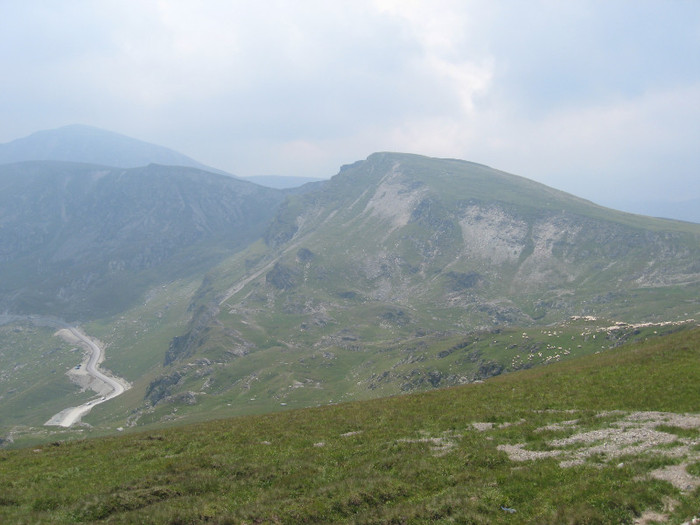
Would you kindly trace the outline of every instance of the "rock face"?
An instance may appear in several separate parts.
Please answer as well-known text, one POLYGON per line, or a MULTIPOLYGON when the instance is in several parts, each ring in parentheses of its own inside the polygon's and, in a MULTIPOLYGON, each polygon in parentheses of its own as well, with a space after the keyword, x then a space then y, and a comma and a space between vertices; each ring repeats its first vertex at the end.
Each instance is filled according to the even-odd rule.
POLYGON ((142 168, 122 169, 49 161, 1 165, 0 173, 0 307, 20 312, 47 313, 63 317, 97 315, 119 311, 139 297, 146 287, 206 269, 258 238, 284 197, 281 192, 231 178, 191 168, 151 165, 142 168))

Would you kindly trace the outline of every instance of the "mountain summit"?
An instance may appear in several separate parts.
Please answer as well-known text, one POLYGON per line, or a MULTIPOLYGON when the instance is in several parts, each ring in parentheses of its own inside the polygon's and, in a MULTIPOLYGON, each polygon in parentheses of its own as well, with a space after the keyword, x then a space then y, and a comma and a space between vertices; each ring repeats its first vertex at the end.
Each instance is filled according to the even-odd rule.
POLYGON ((187 156, 165 147, 156 145, 113 132, 89 126, 75 124, 55 129, 36 132, 28 136, 0 145, 0 164, 12 163, 25 161, 48 160, 77 162, 124 168, 132 168, 145 166, 152 164, 192 167, 212 172, 224 173, 198 162, 187 156))

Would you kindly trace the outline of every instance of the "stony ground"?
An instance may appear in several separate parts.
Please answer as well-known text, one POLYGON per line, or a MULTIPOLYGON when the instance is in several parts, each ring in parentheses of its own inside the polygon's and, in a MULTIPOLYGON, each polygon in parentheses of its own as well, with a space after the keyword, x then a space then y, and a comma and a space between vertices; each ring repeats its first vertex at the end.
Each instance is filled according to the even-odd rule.
MULTIPOLYGON (((537 431, 565 435, 546 441, 546 450, 533 450, 525 443, 508 443, 499 445, 498 449, 506 452, 512 461, 521 462, 541 460, 547 458, 558 458, 560 467, 565 468, 589 462, 601 464, 615 464, 620 468, 625 467, 625 462, 639 458, 661 457, 674 458, 675 463, 648 471, 647 477, 669 482, 683 493, 689 493, 700 486, 700 478, 688 472, 687 467, 700 462, 700 414, 681 414, 651 411, 628 412, 620 411, 605 411, 597 414, 600 424, 583 423, 575 417, 578 411, 568 411, 572 418, 538 428, 537 431)), ((659 512, 647 511, 635 523, 639 524, 662 523, 667 521, 669 515, 659 512)), ((525 420, 497 425, 490 423, 473 423, 473 428, 482 432, 493 432, 511 425, 524 424, 525 420)), ((671 512, 677 503, 669 497, 665 505, 666 512, 671 512)), ((699 517, 686 523, 700 523, 699 517)))

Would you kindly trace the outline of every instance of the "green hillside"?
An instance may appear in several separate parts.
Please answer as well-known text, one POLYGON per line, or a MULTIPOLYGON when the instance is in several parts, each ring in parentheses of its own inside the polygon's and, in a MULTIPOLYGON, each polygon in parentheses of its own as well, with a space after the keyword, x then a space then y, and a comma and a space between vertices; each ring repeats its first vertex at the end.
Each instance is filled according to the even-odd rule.
POLYGON ((0 452, 0 521, 15 523, 73 523, 77 522, 148 523, 631 523, 641 518, 678 523, 700 514, 700 331, 696 328, 644 343, 620 347, 603 353, 502 376, 476 384, 418 394, 212 422, 68 443, 59 441, 28 449, 0 452))
POLYGON ((157 166, 117 169, 67 163, 25 163, 0 167, 1 194, 0 262, 1 308, 9 313, 50 314, 72 321, 106 346, 105 368, 132 384, 124 394, 95 407, 69 430, 44 426, 48 413, 82 403, 86 395, 65 376, 83 357, 48 331, 17 323, 0 328, 0 369, 7 371, 0 381, 0 437, 11 445, 114 433, 119 429, 148 428, 376 398, 466 384, 506 373, 611 350, 626 342, 648 340, 676 331, 700 318, 700 225, 636 216, 610 210, 525 179, 470 162, 381 152, 344 168, 332 179, 289 194, 189 168, 157 166), (18 332, 30 335, 23 344, 18 332))
POLYGON ((146 389, 145 400, 152 417, 172 417, 171 411, 186 412, 227 402, 245 414, 254 407, 307 406, 323 402, 374 397, 425 388, 449 386, 536 364, 520 333, 535 341, 544 326, 566 334, 552 354, 578 355, 592 350, 592 341, 584 341, 582 326, 567 326, 572 317, 592 316, 601 320, 596 329, 619 322, 631 325, 685 320, 700 315, 700 226, 615 212, 528 180, 473 163, 382 152, 347 167, 315 191, 288 197, 260 242, 228 259, 211 272, 190 307, 193 317, 189 329, 173 340, 165 356, 166 369, 146 389))

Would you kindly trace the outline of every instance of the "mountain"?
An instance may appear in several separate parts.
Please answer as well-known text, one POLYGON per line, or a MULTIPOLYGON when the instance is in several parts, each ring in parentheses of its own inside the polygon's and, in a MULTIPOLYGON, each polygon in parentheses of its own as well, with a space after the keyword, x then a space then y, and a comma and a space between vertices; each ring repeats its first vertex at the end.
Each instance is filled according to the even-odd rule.
MULTIPOLYGON (((199 410, 176 405, 186 397, 192 404, 224 402, 245 411, 256 403, 269 409, 277 402, 296 407, 323 400, 356 399, 471 381, 583 351, 590 343, 588 327, 566 325, 572 317, 613 320, 629 328, 624 337, 633 337, 637 324, 676 321, 700 314, 700 225, 638 216, 611 210, 520 177, 470 162, 382 152, 347 167, 314 191, 289 197, 279 210, 260 243, 224 261, 211 272, 188 310, 195 313, 187 331, 173 339, 165 356, 163 373, 148 385, 144 396, 152 418, 172 416, 171 410, 199 410), (521 339, 514 327, 554 326, 554 348, 526 329, 521 339)), ((605 348, 616 345, 615 336, 607 332, 599 341, 605 348)))
MULTIPOLYGON (((54 315, 75 322, 107 348, 106 368, 133 385, 124 395, 94 407, 84 421, 103 432, 116 427, 148 426, 370 398, 479 381, 500 374, 597 352, 678 330, 685 319, 700 316, 700 225, 617 212, 517 176, 465 161, 395 153, 379 153, 343 168, 331 179, 284 192, 191 168, 153 165, 130 169, 57 162, 30 162, 0 166, 0 312, 54 315)), ((61 408, 89 402, 88 393, 72 388, 60 370, 71 370, 81 362, 68 342, 58 342, 53 329, 20 322, 0 325, 0 410, 1 432, 32 434, 61 408)), ((87 426, 65 431, 76 436, 87 426)))
POLYGON ((279 189, 286 189, 295 188, 303 185, 309 183, 322 181, 323 179, 308 177, 280 176, 281 175, 262 175, 258 176, 245 177, 244 179, 255 183, 264 186, 279 189))
POLYGON ((680 288, 692 298, 700 279, 700 225, 649 218, 609 210, 531 181, 468 162, 398 154, 375 154, 366 160, 347 167, 318 191, 288 199, 265 234, 268 251, 254 269, 241 273, 233 260, 228 284, 222 279, 222 307, 249 303, 255 287, 283 303, 295 297, 302 303, 343 304, 343 311, 379 303, 403 308, 406 321, 415 310, 417 327, 435 325, 428 318, 418 321, 428 307, 442 319, 441 326, 490 326, 506 323, 554 322, 570 315, 629 313, 630 318, 653 317, 653 311, 641 312, 631 299, 637 294, 680 288))
POLYGON ((127 169, 54 161, 35 161, 0 165, 0 308, 17 313, 50 314, 68 319, 93 318, 127 309, 147 288, 184 276, 206 271, 214 264, 258 238, 284 197, 281 192, 229 177, 192 168, 155 165, 127 169))
POLYGON ((155 164, 192 167, 207 171, 224 174, 224 172, 206 166, 184 155, 170 149, 145 142, 116 133, 85 125, 71 125, 60 128, 36 132, 27 137, 22 138, 0 145, 0 164, 37 160, 52 160, 83 163, 126 168, 139 167, 155 164))

